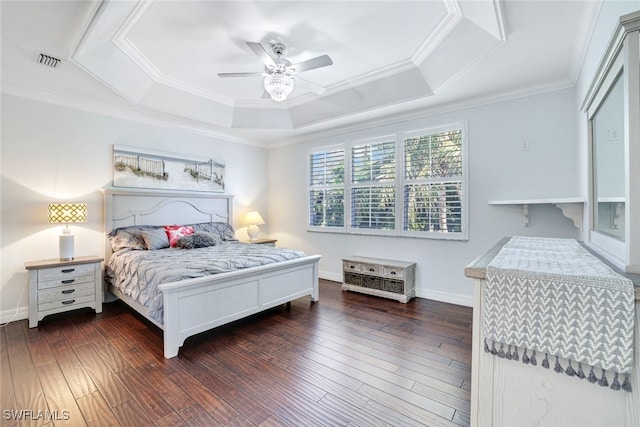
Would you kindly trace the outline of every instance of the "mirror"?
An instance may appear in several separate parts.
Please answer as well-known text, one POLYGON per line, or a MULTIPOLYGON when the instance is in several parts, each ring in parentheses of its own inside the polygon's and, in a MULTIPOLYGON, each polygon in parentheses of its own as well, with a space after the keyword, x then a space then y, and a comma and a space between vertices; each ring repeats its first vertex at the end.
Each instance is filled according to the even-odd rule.
POLYGON ((625 240, 625 194, 624 121, 624 84, 621 72, 617 77, 591 120, 593 148, 594 214, 593 229, 621 241, 625 240))

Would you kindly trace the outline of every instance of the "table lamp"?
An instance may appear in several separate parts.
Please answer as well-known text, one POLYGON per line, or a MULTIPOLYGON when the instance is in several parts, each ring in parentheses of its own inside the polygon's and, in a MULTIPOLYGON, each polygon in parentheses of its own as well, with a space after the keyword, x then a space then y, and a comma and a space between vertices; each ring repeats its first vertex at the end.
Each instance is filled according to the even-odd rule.
POLYGON ((87 204, 83 203, 52 203, 48 205, 48 222, 56 224, 63 223, 66 225, 59 239, 59 256, 61 261, 68 261, 74 259, 74 238, 69 227, 69 223, 74 223, 87 222, 87 204))
POLYGON ((246 214, 244 225, 247 226, 247 232, 251 241, 256 240, 260 232, 259 225, 266 224, 260 214, 256 211, 251 211, 246 214))

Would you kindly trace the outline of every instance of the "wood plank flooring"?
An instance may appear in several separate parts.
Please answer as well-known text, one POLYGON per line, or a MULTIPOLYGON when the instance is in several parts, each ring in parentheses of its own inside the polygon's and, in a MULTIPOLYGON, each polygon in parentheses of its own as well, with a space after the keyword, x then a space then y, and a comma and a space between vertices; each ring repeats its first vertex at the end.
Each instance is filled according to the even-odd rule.
POLYGON ((177 358, 167 360, 162 357, 162 332, 120 302, 105 304, 103 314, 96 315, 92 310, 80 310, 48 317, 37 328, 29 329, 27 320, 12 323, 1 329, 0 354, 2 426, 26 425, 165 426, 191 425, 196 426, 469 426, 472 309, 418 298, 406 304, 340 290, 340 284, 321 280, 319 303, 310 304, 308 297, 293 302, 289 311, 283 306, 188 339, 177 358))

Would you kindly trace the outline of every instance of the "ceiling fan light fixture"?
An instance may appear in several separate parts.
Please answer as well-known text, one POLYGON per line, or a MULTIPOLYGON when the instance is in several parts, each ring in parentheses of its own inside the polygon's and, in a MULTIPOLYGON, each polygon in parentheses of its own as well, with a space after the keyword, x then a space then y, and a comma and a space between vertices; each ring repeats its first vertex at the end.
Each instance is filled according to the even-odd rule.
POLYGON ((275 72, 265 77, 264 83, 264 87, 274 101, 280 102, 286 100, 293 89, 293 77, 280 72, 275 72))

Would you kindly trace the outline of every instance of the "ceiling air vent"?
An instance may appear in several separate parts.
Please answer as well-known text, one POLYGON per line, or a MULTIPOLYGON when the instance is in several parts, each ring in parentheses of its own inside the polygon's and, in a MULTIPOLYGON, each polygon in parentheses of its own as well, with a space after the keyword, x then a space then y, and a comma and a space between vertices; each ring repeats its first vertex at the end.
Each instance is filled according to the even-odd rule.
POLYGON ((53 68, 57 68, 60 64, 62 61, 61 59, 41 52, 36 52, 36 61, 41 64, 48 67, 53 68))

